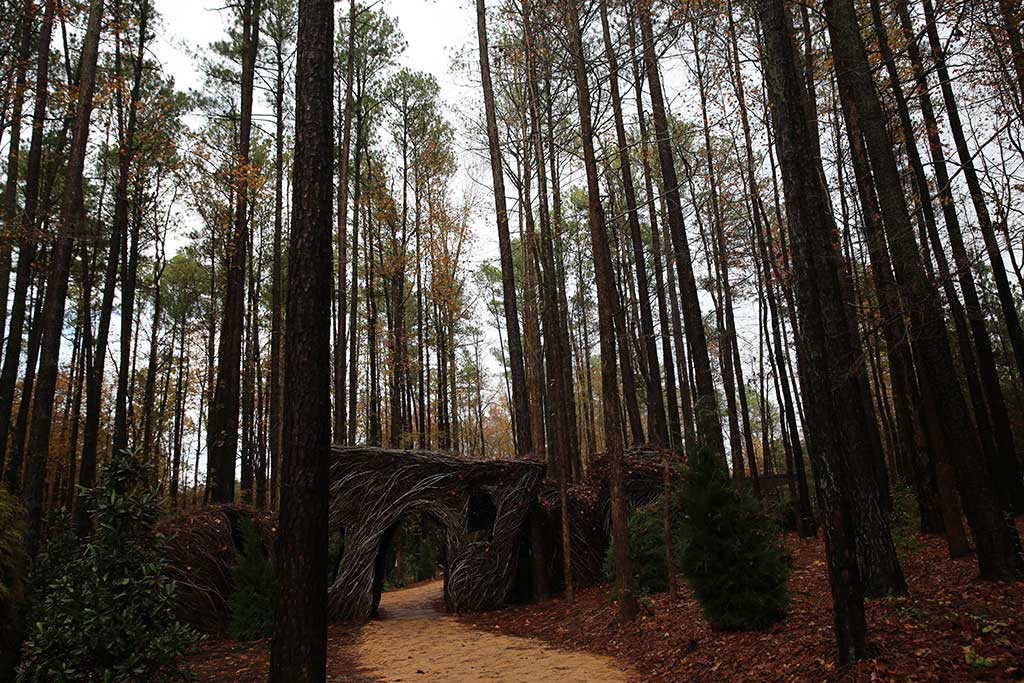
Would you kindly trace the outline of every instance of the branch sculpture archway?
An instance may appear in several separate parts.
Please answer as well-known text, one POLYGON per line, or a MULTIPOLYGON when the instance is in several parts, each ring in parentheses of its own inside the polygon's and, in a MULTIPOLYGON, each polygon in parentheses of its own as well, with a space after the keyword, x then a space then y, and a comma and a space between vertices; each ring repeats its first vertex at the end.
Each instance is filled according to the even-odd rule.
POLYGON ((375 609, 375 562, 385 537, 405 516, 414 513, 428 514, 443 528, 446 546, 445 605, 450 612, 470 612, 499 607, 505 602, 516 574, 519 538, 531 504, 546 470, 543 464, 529 461, 483 460, 424 451, 407 451, 365 447, 332 447, 330 531, 342 534, 343 544, 337 575, 329 591, 329 608, 332 619, 366 619, 375 609), (473 508, 486 507, 487 500, 493 506, 482 518, 494 520, 491 529, 478 529, 481 513, 473 508))

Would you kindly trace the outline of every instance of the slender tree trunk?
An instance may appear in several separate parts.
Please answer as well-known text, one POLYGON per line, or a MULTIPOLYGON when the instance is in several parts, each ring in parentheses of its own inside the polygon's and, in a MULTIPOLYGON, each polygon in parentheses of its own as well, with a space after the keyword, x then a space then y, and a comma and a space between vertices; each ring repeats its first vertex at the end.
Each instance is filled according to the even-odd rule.
MULTIPOLYGON (((159 338, 161 319, 163 315, 162 302, 161 280, 166 263, 163 256, 163 248, 161 244, 158 254, 158 259, 153 280, 154 297, 153 314, 153 321, 150 335, 150 346, 146 381, 144 391, 144 404, 142 453, 151 467, 148 477, 155 477, 158 459, 152 450, 153 446, 154 417, 152 413, 155 396, 155 385, 158 363, 159 338)), ((173 349, 173 335, 171 345, 173 349)))
POLYGON ((6 323, 11 269, 11 241, 19 217, 17 209, 17 186, 20 167, 19 162, 21 147, 21 125, 27 82, 27 72, 31 55, 35 6, 34 0, 24 0, 20 19, 17 23, 13 43, 17 48, 13 58, 13 94, 11 106, 10 130, 8 135, 7 174, 2 197, 2 217, 6 235, 0 237, 0 340, 6 323))
POLYGON ((349 191, 348 184, 352 115, 354 107, 353 91, 356 25, 357 13, 355 0, 350 0, 348 23, 348 39, 345 76, 345 94, 339 158, 337 251, 337 293, 338 308, 336 342, 334 353, 334 442, 343 443, 347 434, 345 393, 346 357, 346 328, 345 323, 346 281, 347 219, 349 191))
POLYGON ((637 18, 640 24, 644 58, 650 92, 659 162, 661 167, 664 191, 667 204, 670 230, 682 298, 682 310, 690 351, 694 364, 698 402, 694 409, 700 444, 725 458, 719 413, 693 267, 683 221, 678 179, 676 173, 657 59, 649 4, 649 0, 636 0, 637 18))
MULTIPOLYGON (((276 74, 274 107, 276 128, 275 133, 275 191, 273 241, 272 246, 271 303, 269 418, 270 459, 271 463, 270 508, 276 511, 279 498, 279 476, 281 465, 281 432, 283 413, 282 390, 283 386, 281 348, 283 308, 283 278, 282 267, 284 156, 284 99, 285 77, 284 47, 282 36, 278 35, 275 42, 275 56, 276 74)), ((339 307, 339 314, 344 316, 345 308, 343 302, 339 307)))
POLYGON ((289 274, 284 347, 285 373, 282 451, 286 453, 281 480, 281 504, 274 556, 278 588, 269 680, 276 683, 319 683, 326 679, 328 488, 331 433, 331 375, 324 363, 331 350, 330 318, 332 270, 331 253, 333 210, 332 164, 333 130, 332 93, 333 79, 323 76, 332 72, 334 18, 332 0, 301 0, 299 7, 296 83, 296 132, 292 230, 289 240, 289 274))
POLYGON ((971 152, 967 144, 956 98, 946 63, 945 53, 939 33, 935 11, 930 0, 922 0, 926 25, 926 32, 939 81, 948 119, 948 128, 953 138, 962 173, 970 194, 990 264, 1019 376, 1024 377, 1024 334, 1001 252, 971 152))
POLYGON ((31 314, 25 372, 15 425, 12 435, 10 457, 7 465, 6 478, 8 489, 14 496, 21 492, 26 438, 37 366, 42 329, 41 324, 42 307, 45 296, 44 281, 40 277, 31 314))
POLYGON ((647 382, 646 407, 649 423, 648 434, 652 443, 657 446, 665 447, 669 445, 668 427, 662 394, 661 373, 658 359, 652 313, 650 307, 650 296, 647 269, 628 144, 626 136, 618 79, 618 61, 612 41, 606 2, 601 1, 600 9, 605 56, 608 63, 609 80, 618 154, 638 290, 642 345, 647 362, 646 375, 647 382))
POLYGON ((63 494, 62 505, 73 514, 76 490, 78 444, 81 424, 81 406, 84 390, 85 378, 91 368, 93 342, 91 306, 95 257, 95 251, 93 256, 83 253, 81 278, 82 286, 79 314, 82 321, 82 349, 79 355, 79 368, 74 387, 71 433, 69 439, 68 472, 66 489, 63 494))
POLYGON ((242 48, 241 101, 237 158, 238 170, 233 231, 228 246, 226 286, 217 358, 217 377, 208 420, 208 473, 211 503, 225 503, 234 501, 235 480, 234 475, 238 444, 240 385, 240 371, 245 305, 245 268, 247 245, 249 238, 249 187, 253 170, 250 165, 254 73, 258 49, 261 0, 245 0, 242 11, 243 30, 242 48))
POLYGON ((857 563, 855 517, 847 479, 855 474, 849 470, 852 459, 864 460, 869 441, 864 435, 859 391, 846 365, 853 353, 846 314, 842 309, 841 269, 832 241, 835 228, 820 167, 806 158, 814 143, 805 104, 807 95, 794 56, 791 18, 781 0, 758 0, 757 7, 763 33, 763 60, 777 149, 783 174, 787 213, 794 241, 795 283, 805 345, 801 358, 801 370, 815 377, 823 388, 819 400, 808 403, 808 411, 813 421, 815 446, 811 450, 824 495, 826 550, 834 609, 834 625, 840 663, 848 663, 865 655, 865 627, 862 581, 857 563))
MULTIPOLYGON (((355 187, 353 201, 352 244, 351 263, 352 261, 350 314, 349 323, 349 374, 348 399, 349 413, 347 417, 348 443, 355 443, 356 423, 355 412, 357 396, 358 360, 358 337, 357 330, 358 300, 359 226, 361 189, 362 185, 361 166, 364 141, 362 97, 360 92, 357 108, 356 119, 355 178, 355 187)), ((367 230, 366 249, 368 254, 371 246, 368 225, 367 230)), ((370 263, 367 256, 366 264, 370 263)))
MULTIPOLYGON (((40 221, 38 216, 44 128, 49 91, 48 82, 50 47, 56 0, 47 0, 38 41, 36 69, 36 95, 34 102, 31 139, 26 172, 20 240, 13 298, 2 368, 0 372, 0 479, 3 474, 18 371, 20 365, 29 287, 33 277, 32 265, 35 260, 39 240, 35 231, 40 221)), ((8 291, 4 285, 0 298, 7 299, 8 291)))
POLYGON ((58 236, 53 251, 40 323, 42 332, 38 375, 35 388, 23 496, 29 519, 29 530, 26 537, 26 553, 33 558, 38 548, 42 517, 42 499, 46 466, 50 445, 50 434, 64 316, 74 239, 79 234, 84 216, 83 178, 96 78, 96 67, 103 14, 103 0, 91 0, 87 28, 83 41, 76 112, 66 170, 58 236))
MULTIPOLYGON (((625 286, 626 275, 622 272, 619 241, 617 237, 619 230, 617 223, 614 219, 609 219, 607 230, 611 236, 613 244, 608 248, 612 256, 613 283, 616 287, 613 314, 615 329, 619 371, 622 387, 622 398, 621 402, 624 406, 631 439, 631 445, 638 447, 645 442, 644 429, 639 405, 636 376, 633 365, 629 335, 627 328, 626 307, 622 290, 625 286)), ((608 191, 609 208, 614 216, 616 209, 615 196, 610 184, 608 191)))
POLYGON ((485 4, 483 0, 476 0, 477 28, 482 85, 486 118, 502 274, 503 301, 506 320, 506 330, 513 389, 513 410, 515 414, 516 434, 516 454, 520 457, 528 453, 533 442, 531 419, 527 402, 528 390, 526 384, 523 350, 519 327, 512 251, 505 197, 504 177, 491 79, 485 4))
MULTIPOLYGON (((977 356, 979 374, 994 429, 993 435, 998 448, 996 467, 996 482, 1005 498, 1020 511, 1024 488, 1010 430, 1005 401, 999 379, 992 347, 973 274, 973 264, 966 249, 939 128, 916 33, 905 0, 900 0, 896 5, 918 91, 918 100, 924 121, 939 198, 954 260, 956 273, 964 299, 964 309, 977 356)), ((945 258, 939 247, 932 246, 938 258, 945 258)), ((971 355, 962 351, 965 363, 972 361, 971 355)), ((886 40, 880 36, 880 44, 887 44, 886 40)), ((950 92, 952 107, 956 103, 950 92)), ((976 406, 975 414, 982 414, 976 406)))
POLYGON ((171 505, 172 509, 177 510, 179 506, 178 501, 179 496, 182 450, 185 395, 186 391, 184 362, 186 355, 186 332, 184 320, 180 324, 181 330, 179 348, 175 394, 175 405, 172 467, 170 489, 171 505))
MULTIPOLYGON (((135 299, 139 252, 140 226, 138 221, 131 221, 131 238, 127 253, 122 259, 120 353, 115 403, 113 446, 115 450, 128 448, 128 392, 130 359, 132 355, 132 329, 135 312, 135 299)), ((118 105, 119 176, 115 197, 115 215, 112 229, 124 231, 128 223, 128 184, 135 151, 136 110, 141 94, 141 79, 148 18, 148 0, 140 5, 138 51, 135 56, 133 86, 127 113, 127 126, 125 126, 125 108, 119 88, 117 97, 118 105)), ((116 65, 120 65, 120 36, 117 36, 116 65)), ((122 6, 118 3, 115 15, 120 14, 122 6)))
MULTIPOLYGON (((884 19, 878 0, 871 0, 875 31, 881 55, 885 61, 904 136, 907 155, 913 171, 919 199, 946 296, 949 302, 979 432, 998 473, 996 482, 1005 498, 1020 510, 1024 510, 1024 486, 1016 456, 1005 402, 969 259, 963 241, 956 206, 952 195, 941 142, 915 36, 908 36, 908 47, 916 82, 921 89, 919 98, 939 189, 940 201, 956 265, 956 272, 966 306, 962 306, 952 282, 949 266, 938 233, 928 183, 917 147, 915 131, 890 45, 884 19)), ((897 2, 899 15, 909 18, 905 2, 897 2)))
POLYGON ((885 120, 879 104, 852 0, 829 0, 825 5, 834 54, 839 87, 850 116, 858 118, 874 172, 876 189, 892 256, 896 279, 909 312, 911 340, 918 355, 918 367, 922 393, 937 417, 945 438, 936 454, 940 462, 951 462, 956 471, 964 509, 976 543, 981 574, 986 578, 1007 579, 1024 575, 1024 558, 1016 528, 1003 512, 999 494, 986 467, 972 463, 969 454, 978 452, 979 443, 956 377, 949 372, 953 365, 944 318, 937 296, 922 267, 920 254, 915 245, 891 143, 886 133, 885 120))
POLYGON ((569 0, 565 5, 565 17, 574 72, 588 190, 588 215, 598 295, 605 447, 609 459, 612 532, 616 573, 616 590, 620 619, 631 620, 638 616, 638 604, 633 588, 632 566, 629 547, 629 534, 622 465, 622 432, 616 373, 614 308, 616 304, 616 291, 610 250, 607 239, 604 211, 601 202, 591 114, 590 92, 577 6, 575 0, 569 0))

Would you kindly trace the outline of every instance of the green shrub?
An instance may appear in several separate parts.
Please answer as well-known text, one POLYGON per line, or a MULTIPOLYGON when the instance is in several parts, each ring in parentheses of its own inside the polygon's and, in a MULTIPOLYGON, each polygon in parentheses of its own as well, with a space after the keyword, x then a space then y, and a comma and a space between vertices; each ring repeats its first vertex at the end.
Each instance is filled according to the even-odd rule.
MULTIPOLYGON (((638 509, 631 514, 629 520, 630 544, 630 553, 633 569, 634 589, 640 596, 667 591, 669 586, 669 576, 666 569, 665 539, 663 517, 663 498, 659 498, 648 505, 638 509)), ((680 555, 681 537, 680 495, 678 491, 671 494, 670 510, 673 541, 673 558, 674 570, 677 574, 681 568, 680 555)), ((614 583, 615 577, 615 566, 613 549, 610 545, 605 555, 604 570, 607 581, 614 583)))
POLYGON ((25 561, 23 548, 26 523, 23 509, 15 497, 9 494, 4 486, 0 486, 0 680, 9 675, 17 660, 17 651, 20 638, 20 621, 18 612, 24 591, 24 577, 25 561))
POLYGON ((240 524, 242 542, 238 562, 233 571, 233 591, 229 597, 230 623, 229 629, 232 637, 241 640, 253 640, 270 636, 273 630, 275 590, 275 579, 273 566, 254 524, 250 519, 244 518, 240 524))
POLYGON ((761 509, 753 496, 731 483, 723 465, 706 452, 698 452, 689 460, 684 474, 681 498, 683 513, 683 542, 680 551, 682 567, 707 618, 717 630, 762 630, 784 616, 789 598, 787 587, 790 563, 774 523, 761 509))
POLYGON ((892 506, 890 512, 890 526, 893 539, 898 554, 902 556, 913 552, 919 549, 921 544, 918 534, 920 526, 920 520, 916 496, 910 488, 905 486, 895 486, 892 491, 892 506))
POLYGON ((24 553, 23 549, 26 526, 24 511, 16 498, 8 493, 5 488, 0 487, 0 615, 4 614, 6 609, 11 608, 20 595, 23 588, 24 553))
MULTIPOLYGON (((181 663, 185 651, 199 638, 195 632, 177 622, 172 613, 176 585, 164 575, 154 527, 161 506, 158 492, 146 487, 142 459, 127 451, 114 454, 104 471, 103 484, 92 492, 83 492, 80 504, 87 505, 92 515, 93 531, 80 547, 71 551, 62 567, 48 559, 46 569, 34 575, 52 574, 36 601, 29 616, 29 628, 18 673, 18 682, 59 681, 100 681, 118 683, 133 681, 161 682, 186 679, 181 663)), ((67 542, 59 533, 48 542, 44 555, 55 559, 67 550, 56 545, 67 542)))
POLYGON ((385 567, 386 568, 383 585, 384 590, 391 590, 429 579, 437 575, 439 565, 443 564, 446 541, 442 528, 427 515, 422 513, 415 513, 402 520, 394 530, 386 549, 385 567))
MULTIPOLYGON (((766 513, 774 522, 779 529, 785 532, 797 532, 798 500, 785 493, 779 497, 767 497, 762 501, 766 513)), ((812 517, 809 521, 810 527, 807 531, 811 536, 817 533, 817 521, 812 517)))

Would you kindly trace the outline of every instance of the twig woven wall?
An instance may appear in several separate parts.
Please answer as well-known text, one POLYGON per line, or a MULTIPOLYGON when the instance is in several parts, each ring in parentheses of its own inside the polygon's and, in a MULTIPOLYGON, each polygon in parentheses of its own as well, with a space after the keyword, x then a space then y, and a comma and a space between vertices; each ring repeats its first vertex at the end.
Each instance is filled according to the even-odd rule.
POLYGON ((330 529, 333 534, 342 531, 344 541, 338 573, 329 591, 330 612, 333 619, 366 619, 374 610, 374 564, 383 538, 404 516, 416 512, 430 515, 445 531, 447 560, 444 603, 451 612, 469 612, 500 607, 504 602, 516 573, 518 543, 530 503, 534 498, 545 471, 544 464, 527 461, 489 461, 423 451, 407 451, 365 447, 332 448, 330 529), (494 509, 493 529, 481 540, 469 529, 470 500, 479 500, 483 494, 489 497, 494 509))

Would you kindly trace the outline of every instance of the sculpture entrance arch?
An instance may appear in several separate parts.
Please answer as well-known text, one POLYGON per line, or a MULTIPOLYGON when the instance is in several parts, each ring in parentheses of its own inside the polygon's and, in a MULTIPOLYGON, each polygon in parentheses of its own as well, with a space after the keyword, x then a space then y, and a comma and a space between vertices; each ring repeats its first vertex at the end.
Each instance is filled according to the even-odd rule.
POLYGON ((329 609, 333 619, 366 619, 374 612, 380 594, 379 573, 375 563, 392 530, 410 513, 426 513, 442 527, 446 543, 445 604, 451 612, 469 612, 499 607, 504 603, 516 574, 518 543, 530 505, 544 476, 545 465, 529 461, 483 460, 423 451, 405 451, 366 447, 332 447, 330 528, 333 535, 342 533, 343 545, 337 575, 329 591, 329 609))

